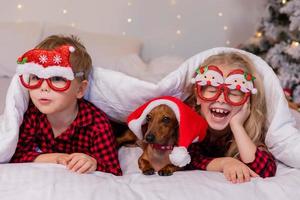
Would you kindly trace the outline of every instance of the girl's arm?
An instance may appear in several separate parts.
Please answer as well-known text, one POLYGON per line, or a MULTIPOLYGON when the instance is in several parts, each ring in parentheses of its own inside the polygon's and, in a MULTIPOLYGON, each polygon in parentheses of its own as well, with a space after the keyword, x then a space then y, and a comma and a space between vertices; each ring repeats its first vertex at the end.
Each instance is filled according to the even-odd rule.
POLYGON ((239 155, 242 162, 247 164, 253 162, 255 158, 256 149, 257 149, 256 145, 251 140, 243 126, 244 125, 240 125, 236 124, 238 125, 231 125, 231 129, 233 133, 237 146, 239 151, 239 155))
POLYGON ((243 106, 239 112, 234 115, 230 121, 230 126, 238 148, 241 161, 245 163, 250 163, 254 161, 255 157, 255 153, 257 148, 256 146, 248 135, 244 127, 244 123, 249 116, 250 114, 250 104, 248 100, 243 106))

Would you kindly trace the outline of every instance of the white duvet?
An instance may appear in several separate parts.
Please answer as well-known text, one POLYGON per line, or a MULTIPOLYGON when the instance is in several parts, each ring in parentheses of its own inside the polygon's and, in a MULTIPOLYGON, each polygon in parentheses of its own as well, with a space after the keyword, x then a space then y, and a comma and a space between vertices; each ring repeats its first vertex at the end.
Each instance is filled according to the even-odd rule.
MULTIPOLYGON (((208 56, 223 52, 238 51, 249 56, 253 61, 256 68, 263 78, 264 87, 266 91, 268 128, 266 143, 278 161, 285 163, 279 165, 276 177, 264 179, 258 178, 254 179, 249 183, 234 185, 226 181, 221 173, 201 171, 177 172, 172 177, 146 176, 142 175, 137 167, 137 159, 140 153, 138 149, 128 149, 124 148, 120 150, 119 156, 123 171, 126 174, 122 177, 116 177, 112 175, 99 172, 87 175, 77 175, 66 170, 63 166, 44 164, 0 164, 0 199, 102 199, 150 199, 288 199, 299 199, 300 193, 299 187, 300 183, 300 166, 300 133, 295 127, 295 121, 289 110, 278 80, 272 70, 265 62, 255 55, 231 48, 215 48, 198 54, 185 62, 176 70, 168 75, 156 84, 136 79, 121 73, 95 67, 92 77, 90 89, 86 97, 116 120, 124 121, 127 115, 137 107, 146 101, 154 97, 164 95, 171 95, 183 99, 189 95, 190 80, 197 66, 208 56)), ((6 163, 14 153, 18 137, 18 129, 28 104, 28 92, 21 87, 17 77, 15 75, 8 90, 4 114, 0 118, 0 163, 6 163)))

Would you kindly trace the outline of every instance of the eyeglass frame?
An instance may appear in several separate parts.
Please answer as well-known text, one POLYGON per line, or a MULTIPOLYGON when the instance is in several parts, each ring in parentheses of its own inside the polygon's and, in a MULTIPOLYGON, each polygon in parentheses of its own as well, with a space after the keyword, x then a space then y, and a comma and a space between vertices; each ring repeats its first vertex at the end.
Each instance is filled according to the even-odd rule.
POLYGON ((211 86, 217 88, 217 93, 214 97, 210 98, 205 98, 205 97, 201 95, 201 87, 204 87, 198 83, 200 83, 200 81, 196 81, 196 85, 197 93, 200 99, 202 99, 204 101, 213 102, 211 101, 216 101, 220 96, 223 93, 226 104, 227 103, 234 106, 240 106, 244 104, 246 104, 245 103, 251 95, 251 92, 244 93, 245 95, 242 101, 238 103, 230 101, 229 97, 228 96, 228 92, 230 89, 225 85, 227 84, 221 84, 216 87, 215 86, 211 86))
MULTIPOLYGON (((40 88, 45 79, 47 83, 50 88, 55 91, 59 92, 63 92, 69 89, 69 88, 71 84, 71 80, 67 79, 66 84, 63 88, 59 88, 55 87, 49 79, 53 77, 45 78, 40 78, 39 76, 39 80, 37 84, 32 86, 31 86, 24 81, 23 74, 22 74, 18 76, 23 86, 28 89, 35 89, 40 88)), ((76 72, 78 73, 74 73, 75 78, 76 77, 80 77, 84 75, 84 72, 76 72)))

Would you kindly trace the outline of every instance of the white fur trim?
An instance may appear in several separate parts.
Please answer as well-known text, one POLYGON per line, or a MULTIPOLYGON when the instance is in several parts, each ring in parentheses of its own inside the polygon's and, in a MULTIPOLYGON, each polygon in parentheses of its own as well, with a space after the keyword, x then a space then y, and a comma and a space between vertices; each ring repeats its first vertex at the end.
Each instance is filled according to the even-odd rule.
POLYGON ((47 78, 55 76, 61 76, 69 80, 73 80, 74 78, 74 74, 71 68, 71 67, 54 66, 50 66, 46 67, 46 68, 41 65, 34 63, 27 63, 25 64, 19 64, 17 67, 16 71, 18 75, 27 74, 34 74, 41 78, 47 78))
POLYGON ((170 155, 169 154, 169 158, 172 164, 179 167, 183 167, 191 162, 191 158, 186 148, 182 146, 178 147, 174 147, 170 155))
POLYGON ((147 114, 154 108, 160 105, 166 105, 170 107, 173 111, 178 121, 179 124, 180 122, 180 112, 178 107, 177 104, 172 101, 165 99, 157 99, 148 104, 148 105, 144 110, 142 114, 141 114, 139 118, 131 120, 128 124, 128 126, 130 129, 130 130, 134 132, 136 136, 140 139, 142 139, 142 125, 145 124, 147 114))

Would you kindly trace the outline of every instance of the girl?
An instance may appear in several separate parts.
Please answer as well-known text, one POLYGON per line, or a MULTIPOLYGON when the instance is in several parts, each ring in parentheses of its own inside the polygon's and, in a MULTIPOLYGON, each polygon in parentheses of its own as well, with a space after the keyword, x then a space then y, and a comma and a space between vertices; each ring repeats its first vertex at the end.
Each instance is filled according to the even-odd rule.
POLYGON ((192 96, 189 100, 197 112, 207 120, 209 127, 207 134, 203 142, 190 145, 189 150, 192 160, 186 169, 198 169, 212 171, 219 171, 223 173, 227 180, 233 183, 240 183, 250 181, 250 177, 266 177, 275 176, 276 168, 275 160, 264 144, 265 133, 264 131, 266 107, 264 94, 261 80, 250 61, 246 56, 236 53, 226 53, 212 56, 205 60, 203 64, 196 70, 196 74, 194 80, 194 91, 192 96))

